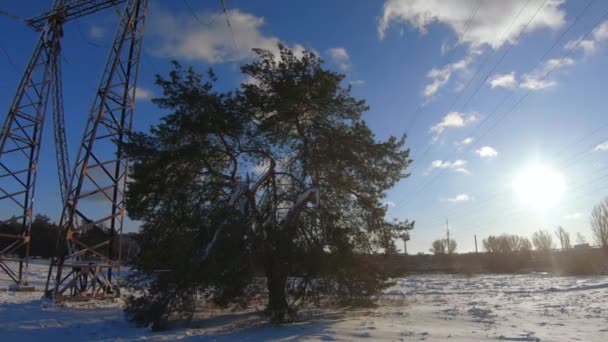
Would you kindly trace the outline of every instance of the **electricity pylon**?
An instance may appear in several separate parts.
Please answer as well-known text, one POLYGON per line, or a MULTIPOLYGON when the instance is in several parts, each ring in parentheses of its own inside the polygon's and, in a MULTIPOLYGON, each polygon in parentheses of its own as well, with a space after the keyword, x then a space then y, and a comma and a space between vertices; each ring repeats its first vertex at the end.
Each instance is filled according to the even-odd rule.
POLYGON ((60 223, 60 234, 64 234, 64 240, 57 256, 50 264, 45 293, 56 300, 61 300, 67 297, 77 297, 87 299, 118 296, 119 288, 112 271, 120 271, 121 251, 121 239, 125 212, 124 205, 124 196, 128 171, 128 163, 122 145, 128 138, 132 123, 135 101, 135 92, 148 0, 128 0, 122 14, 87 121, 67 191, 60 223))
MULTIPOLYGON (((56 154, 60 188, 63 203, 67 202, 71 184, 70 165, 67 152, 63 110, 63 97, 61 79, 61 39, 63 35, 63 25, 67 22, 123 3, 127 0, 55 0, 51 10, 33 18, 26 20, 26 24, 40 34, 34 49, 18 86, 0 133, 0 205, 3 215, 14 215, 8 219, 0 219, 0 226, 9 227, 8 231, 12 231, 17 226, 17 233, 0 234, 2 241, 0 247, 0 276, 5 273, 19 288, 28 287, 28 271, 31 228, 34 210, 35 189, 42 134, 44 126, 48 101, 52 98, 52 112, 56 154), (18 268, 15 264, 6 261, 18 261, 18 268)), ((137 2, 137 8, 143 7, 144 14, 147 2, 137 1, 131 1, 127 7, 127 11, 137 2)))
MULTIPOLYGON (((34 18, 32 27, 40 32, 34 51, 26 67, 0 132, 0 203, 3 207, 3 211, 13 213, 13 218, 0 220, 2 226, 18 225, 18 232, 14 234, 0 234, 6 243, 0 251, 0 267, 17 286, 23 287, 28 285, 29 252, 36 180, 42 135, 49 95, 53 97, 53 108, 57 142, 57 154, 62 156, 62 160, 68 163, 65 145, 65 135, 61 94, 60 61, 60 43, 63 33, 63 24, 71 18, 64 9, 66 0, 56 0, 50 15, 34 18), (18 271, 14 265, 5 261, 18 261, 18 271)), ((57 166, 67 171, 67 164, 57 166)), ((59 174, 65 174, 61 169, 59 174)))

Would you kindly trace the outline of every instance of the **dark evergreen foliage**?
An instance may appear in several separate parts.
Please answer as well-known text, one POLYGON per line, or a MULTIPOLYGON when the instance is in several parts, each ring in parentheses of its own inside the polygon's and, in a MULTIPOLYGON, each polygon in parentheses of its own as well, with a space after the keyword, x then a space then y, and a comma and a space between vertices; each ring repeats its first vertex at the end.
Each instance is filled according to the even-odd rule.
POLYGON ((256 50, 259 59, 242 67, 242 72, 254 81, 233 92, 222 93, 214 89, 215 76, 211 71, 205 77, 176 63, 168 78, 158 77, 157 84, 163 89, 163 97, 153 100, 160 108, 171 112, 147 133, 134 134, 126 149, 134 162, 127 200, 128 212, 132 218, 143 221, 140 238, 141 252, 135 263, 137 272, 130 281, 137 294, 128 300, 127 315, 135 322, 162 328, 172 314, 189 316, 197 300, 204 298, 223 305, 243 295, 257 268, 263 270, 268 290, 267 312, 271 321, 280 322, 293 317, 297 304, 320 294, 332 296, 342 303, 364 302, 385 285, 385 278, 361 256, 377 251, 395 252, 394 240, 413 228, 413 222, 385 221, 386 208, 382 203, 386 191, 408 174, 404 172, 410 163, 404 137, 378 141, 361 116, 368 108, 364 101, 352 98, 349 87, 341 86, 344 76, 322 68, 322 60, 310 52, 298 58, 287 48, 279 45, 280 57, 263 50, 256 50), (298 283, 288 291, 288 277, 297 277, 298 283))

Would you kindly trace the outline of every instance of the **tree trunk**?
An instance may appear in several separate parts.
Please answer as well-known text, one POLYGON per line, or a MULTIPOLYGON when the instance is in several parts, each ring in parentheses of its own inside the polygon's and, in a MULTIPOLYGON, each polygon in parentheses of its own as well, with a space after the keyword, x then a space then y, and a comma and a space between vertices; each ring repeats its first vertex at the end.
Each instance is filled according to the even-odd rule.
POLYGON ((267 313, 270 317, 270 320, 274 323, 283 323, 291 312, 287 302, 286 293, 287 272, 286 271, 280 260, 272 256, 268 256, 267 259, 265 272, 267 277, 268 297, 268 302, 267 313))
POLYGON ((289 273, 289 265, 292 261, 291 256, 294 246, 293 241, 295 233, 295 227, 285 226, 278 230, 271 230, 267 236, 271 236, 270 240, 266 242, 264 257, 264 266, 267 279, 268 297, 268 305, 266 312, 269 316, 272 323, 281 323, 291 319, 295 312, 289 306, 287 299, 286 286, 289 273))

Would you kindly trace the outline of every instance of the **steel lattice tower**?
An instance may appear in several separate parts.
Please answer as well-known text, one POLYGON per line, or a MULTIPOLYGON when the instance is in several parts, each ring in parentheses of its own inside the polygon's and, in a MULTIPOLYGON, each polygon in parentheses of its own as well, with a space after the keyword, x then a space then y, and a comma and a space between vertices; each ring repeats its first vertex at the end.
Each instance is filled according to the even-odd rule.
MULTIPOLYGON (((42 135, 49 95, 54 97, 54 118, 61 121, 56 124, 63 127, 63 109, 61 103, 61 78, 57 76, 60 71, 60 42, 63 24, 67 18, 62 10, 65 0, 56 0, 53 7, 53 15, 36 21, 36 28, 41 31, 33 53, 22 77, 0 132, 0 203, 6 210, 16 214, 12 219, 0 221, 1 225, 7 225, 11 222, 20 225, 18 234, 0 234, 1 237, 12 242, 0 251, 0 268, 19 286, 28 285, 29 245, 33 212, 35 188, 42 135), (13 269, 6 261, 11 259, 16 253, 19 264, 18 270, 13 269)), ((64 154, 67 162, 67 154, 65 154, 65 130, 56 133, 63 142, 62 146, 57 145, 58 154, 64 154)))
POLYGON ((66 297, 95 298, 118 295, 118 285, 112 271, 120 269, 121 251, 121 240, 124 216, 124 195, 128 171, 128 162, 122 148, 122 143, 126 142, 131 128, 135 102, 135 92, 148 0, 128 0, 122 14, 87 121, 67 190, 60 225, 61 231, 65 238, 57 258, 52 261, 47 279, 46 294, 58 301, 66 297))
MULTIPOLYGON (((0 226, 19 225, 17 234, 0 234, 0 239, 7 241, 0 248, 0 276, 5 273, 19 288, 28 284, 29 249, 34 202, 34 194, 42 136, 49 97, 52 98, 52 113, 56 155, 61 196, 64 207, 61 224, 66 240, 66 251, 57 253, 61 256, 51 264, 47 285, 55 279, 51 277, 53 267, 57 267, 60 276, 65 260, 74 263, 89 257, 88 264, 108 270, 103 291, 108 293, 112 283, 112 268, 117 268, 120 263, 120 255, 114 252, 115 242, 120 244, 124 212, 122 195, 125 187, 127 164, 118 142, 124 142, 130 129, 134 105, 134 94, 147 4, 147 0, 55 0, 51 11, 26 20, 27 25, 40 34, 3 124, 0 134, 0 204, 5 212, 15 213, 10 219, 0 219, 0 226), (70 169, 65 136, 61 74, 61 41, 63 34, 63 25, 67 22, 115 6, 121 18, 88 120, 73 173, 70 169), (105 228, 108 241, 96 246, 83 245, 77 237, 91 227, 105 228), (92 210, 78 200, 101 193, 110 201, 105 216, 91 219, 105 210, 97 208, 92 210), (126 2, 125 10, 121 12, 116 6, 126 2), (18 261, 18 269, 12 264, 5 261, 18 261), (103 173, 109 179, 103 180, 103 173)), ((72 275, 82 282, 89 277, 83 273, 80 277, 70 273, 52 286, 56 294, 64 295, 61 284, 72 275)), ((71 294, 86 294, 82 283, 71 294)), ((90 278, 102 280, 98 275, 90 278)))

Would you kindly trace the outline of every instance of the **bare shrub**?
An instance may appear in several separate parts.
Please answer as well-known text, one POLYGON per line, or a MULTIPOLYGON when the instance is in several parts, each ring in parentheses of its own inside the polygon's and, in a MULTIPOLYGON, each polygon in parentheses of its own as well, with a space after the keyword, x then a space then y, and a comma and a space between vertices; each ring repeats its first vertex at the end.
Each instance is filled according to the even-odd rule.
POLYGON ((603 248, 608 249, 608 198, 606 198, 594 207, 591 213, 591 228, 595 242, 603 248))
POLYGON ((536 250, 541 251, 549 251, 554 248, 553 240, 551 234, 547 231, 543 230, 539 230, 533 234, 532 241, 536 250))

